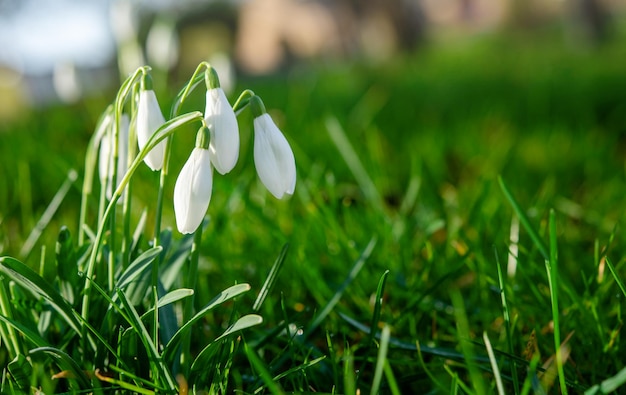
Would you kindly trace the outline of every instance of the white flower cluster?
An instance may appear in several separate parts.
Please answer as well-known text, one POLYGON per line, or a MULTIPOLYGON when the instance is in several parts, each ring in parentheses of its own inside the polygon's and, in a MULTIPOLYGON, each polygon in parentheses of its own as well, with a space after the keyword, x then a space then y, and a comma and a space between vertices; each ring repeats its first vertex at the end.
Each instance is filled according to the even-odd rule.
MULTIPOLYGON (((208 66, 205 75, 207 89, 203 125, 198 132, 195 147, 176 180, 174 191, 174 207, 177 227, 180 232, 186 234, 195 232, 202 222, 209 205, 212 193, 213 167, 222 175, 230 172, 236 165, 239 155, 239 130, 235 111, 228 101, 214 69, 208 66)), ((295 158, 288 142, 265 109, 261 99, 252 93, 247 103, 253 112, 254 144, 254 161, 260 180, 275 197, 279 199, 294 193, 296 178, 295 158)), ((137 142, 141 151, 156 132, 166 122, 147 74, 142 80, 137 102, 136 122, 137 142)), ((107 185, 109 197, 112 183, 111 138, 104 138, 100 153, 100 177, 103 183, 107 185)), ((126 115, 119 128, 117 180, 121 179, 127 167, 128 120, 126 115)), ((163 169, 166 141, 162 140, 145 155, 144 162, 154 171, 163 169)))

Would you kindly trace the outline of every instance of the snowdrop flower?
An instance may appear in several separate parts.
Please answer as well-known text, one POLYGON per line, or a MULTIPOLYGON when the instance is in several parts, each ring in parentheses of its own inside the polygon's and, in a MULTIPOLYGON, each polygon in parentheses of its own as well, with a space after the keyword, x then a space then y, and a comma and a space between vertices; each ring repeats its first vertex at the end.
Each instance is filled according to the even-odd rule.
MULTIPOLYGON (((101 184, 106 186, 106 195, 110 200, 113 190, 113 182, 112 178, 113 174, 113 124, 114 120, 112 116, 108 121, 107 131, 100 144, 99 159, 99 173, 101 184)), ((122 114, 119 122, 118 139, 117 177, 117 186, 125 174, 128 168, 127 164, 129 132, 130 123, 128 115, 122 114)))
POLYGON ((231 171, 237 163, 239 152, 239 136, 237 120, 233 109, 229 103, 223 90, 220 85, 216 71, 211 66, 206 71, 205 78, 207 87, 206 98, 206 104, 204 116, 205 122, 211 133, 210 148, 211 154, 212 162, 217 171, 221 174, 225 174, 231 171))
POLYGON ((257 96, 253 96, 250 101, 251 110, 254 117, 253 123, 254 127, 254 160, 258 175, 262 182, 266 187, 276 198, 280 199, 286 194, 291 196, 294 192, 296 181, 296 172, 294 156, 289 144, 270 116, 266 112, 262 100, 257 96))
MULTIPOLYGON (((157 129, 166 122, 160 108, 155 93, 152 89, 151 77, 145 74, 141 82, 141 87, 137 106, 136 123, 137 137, 139 149, 142 150, 157 129)), ((165 141, 163 140, 154 147, 144 158, 144 162, 154 171, 162 169, 165 147, 165 141)))
POLYGON ((179 232, 186 234, 194 233, 202 222, 208 208, 210 202, 212 191, 212 170, 210 150, 208 149, 209 131, 204 125, 198 132, 196 140, 196 146, 193 150, 189 158, 183 167, 176 181, 174 191, 174 208, 177 226, 179 232))

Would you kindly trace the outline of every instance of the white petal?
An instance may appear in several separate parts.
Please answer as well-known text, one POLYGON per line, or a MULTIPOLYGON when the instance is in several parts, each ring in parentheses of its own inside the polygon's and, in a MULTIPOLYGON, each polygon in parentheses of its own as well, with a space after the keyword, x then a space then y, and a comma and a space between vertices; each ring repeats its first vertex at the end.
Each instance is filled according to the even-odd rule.
POLYGON ((266 113, 254 119, 254 129, 255 133, 254 142, 254 158, 255 164, 259 177, 268 190, 277 198, 280 199, 286 194, 292 195, 295 188, 296 178, 295 159, 289 144, 269 115, 266 113))
POLYGON ((236 116, 225 95, 224 91, 220 88, 207 89, 206 96, 205 121, 211 132, 210 149, 212 153, 212 161, 217 171, 221 174, 225 174, 231 171, 237 163, 239 152, 239 137, 238 126, 236 116))
MULTIPOLYGON (((148 141, 157 129, 165 123, 165 120, 160 109, 155 93, 151 90, 141 90, 139 96, 137 114, 137 133, 138 145, 140 150, 144 148, 148 141)), ((163 163, 165 144, 165 140, 156 145, 147 155, 144 160, 147 165, 153 170, 161 170, 163 163)))
POLYGON ((178 231, 188 234, 194 232, 202 222, 208 208, 210 202, 212 190, 212 169, 209 150, 200 148, 194 148, 189 158, 183 167, 177 179, 174 190, 174 207, 178 231))

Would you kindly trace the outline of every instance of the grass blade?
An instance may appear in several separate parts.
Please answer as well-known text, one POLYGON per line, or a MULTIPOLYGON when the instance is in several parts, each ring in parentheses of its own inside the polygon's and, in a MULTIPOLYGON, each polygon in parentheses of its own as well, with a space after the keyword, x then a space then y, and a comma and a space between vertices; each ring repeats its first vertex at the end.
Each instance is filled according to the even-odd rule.
POLYGON ((182 337, 191 327, 194 324, 212 309, 233 298, 241 294, 250 290, 251 288, 249 284, 238 284, 227 289, 221 292, 178 330, 166 345, 163 351, 163 359, 169 361, 182 337))
POLYGON ((163 247, 157 246, 148 250, 143 253, 131 263, 121 275, 118 280, 116 287, 123 289, 130 283, 143 273, 152 263, 161 252, 163 247))
POLYGON ((371 254, 376 243, 376 237, 373 237, 368 244, 354 264, 347 277, 330 300, 309 326, 309 327, 305 334, 313 332, 332 310, 339 301, 347 288, 356 277, 371 254))
POLYGON ((381 309, 385 284, 390 270, 386 270, 381 277, 378 284, 373 315, 370 327, 370 332, 368 338, 367 344, 370 346, 376 333, 376 328, 378 328, 378 323, 380 319, 381 309))
POLYGON ((265 300, 269 293, 273 287, 284 262, 286 257, 289 245, 285 244, 282 249, 279 255, 273 265, 254 303, 253 307, 253 311, 258 312, 261 306, 265 300))
POLYGON ((326 118, 326 127, 329 135, 332 141, 335 145, 355 178, 359 186, 362 190, 366 198, 374 204, 379 211, 382 211, 384 206, 382 199, 374 183, 368 174, 354 149, 351 144, 345 132, 337 119, 333 117, 326 118))
POLYGON ((39 347, 31 350, 28 354, 33 355, 43 353, 53 358, 58 366, 63 370, 71 372, 71 377, 76 380, 81 388, 88 389, 92 387, 91 382, 81 366, 65 352, 53 347, 39 347))
POLYGON ((521 207, 515 199, 506 185, 504 181, 501 177, 498 177, 499 184, 505 196, 511 205, 518 217, 521 223, 529 234, 533 242, 545 260, 549 260, 549 254, 548 249, 545 244, 532 225, 529 219, 521 207))
POLYGON ((496 386, 499 395, 505 395, 504 389, 503 385, 502 380, 493 349, 488 336, 486 332, 483 332, 483 337, 492 369, 496 382, 496 386))
MULTIPOLYGON (((246 344, 244 344, 244 349, 250 363, 253 368, 265 384, 270 393, 275 394, 285 394, 279 384, 274 381, 268 369, 258 356, 256 354, 254 350, 246 344)), ((257 389, 256 393, 262 389, 262 387, 257 389)))
POLYGON ((608 257, 609 256, 605 256, 604 258, 607 265, 617 284, 621 291, 624 296, 626 296, 626 287, 621 279, 617 273, 616 269, 612 262, 608 257))
POLYGON ((561 393, 567 395, 567 389, 563 366, 563 356, 561 352, 560 329, 559 317, 560 313, 558 299, 558 254, 556 222, 556 215, 554 209, 551 209, 549 216, 549 225, 550 253, 549 260, 546 261, 549 286, 550 290, 554 330, 553 330, 555 346, 557 371, 558 371, 561 393))
POLYGON ((60 206, 65 197, 69 191, 72 185, 76 180, 78 176, 77 172, 75 170, 71 169, 68 173, 66 178, 37 223, 31 232, 20 250, 19 255, 22 259, 27 259, 31 252, 35 244, 45 229, 60 206))
POLYGON ((387 353, 389 345, 390 333, 389 325, 385 325, 382 330, 381 334, 381 338, 378 356, 377 357, 377 361, 375 369, 374 377, 371 389, 371 395, 375 395, 379 393, 381 384, 384 367, 386 361, 387 353))
MULTIPOLYGON (((496 263, 501 300, 506 333, 507 339, 508 351, 510 355, 514 355, 514 351, 512 335, 510 313, 508 306, 506 295, 503 272, 501 266, 497 250, 494 245, 494 251, 496 263)), ((515 362, 512 358, 508 358, 511 365, 511 370, 513 385, 515 394, 519 394, 519 379, 517 373, 517 368, 515 362)))
POLYGON ((604 380, 599 385, 595 385, 583 393, 587 395, 609 394, 615 392, 620 387, 626 383, 626 368, 623 368, 614 376, 604 380))
POLYGON ((27 290, 34 294, 46 299, 76 333, 81 336, 80 324, 74 315, 73 309, 66 301, 49 283, 23 263, 11 257, 2 257, 0 260, 0 272, 27 290))
POLYGON ((128 300, 122 290, 118 288, 116 291, 124 308, 128 313, 128 318, 133 329, 137 334, 144 346, 149 358, 151 367, 154 374, 154 379, 158 382, 164 378, 166 387, 166 388, 175 389, 176 385, 168 370, 163 363, 157 349, 155 344, 152 342, 152 338, 147 329, 143 324, 136 310, 128 300))

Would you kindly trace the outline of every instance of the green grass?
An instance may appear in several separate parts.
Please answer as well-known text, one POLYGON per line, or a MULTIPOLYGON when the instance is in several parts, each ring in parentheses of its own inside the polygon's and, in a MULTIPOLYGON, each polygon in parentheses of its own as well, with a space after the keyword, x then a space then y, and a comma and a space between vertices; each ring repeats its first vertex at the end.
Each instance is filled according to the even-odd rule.
MULTIPOLYGON (((296 193, 289 201, 276 201, 266 192, 253 171, 251 117, 245 112, 240 118, 242 145, 238 166, 228 176, 215 175, 213 195, 199 253, 199 263, 193 299, 195 316, 190 321, 192 358, 198 358, 190 370, 200 389, 217 392, 272 393, 288 392, 359 393, 497 393, 501 382, 505 393, 566 393, 607 393, 626 382, 621 338, 626 236, 623 231, 625 196, 626 73, 622 70, 626 52, 616 44, 591 53, 491 39, 451 49, 431 49, 378 66, 355 63, 298 66, 272 77, 241 79, 240 86, 258 92, 293 146, 298 170, 296 193), (514 217, 520 220, 516 275, 507 275, 514 217), (237 298, 219 293, 229 288, 237 298)), ((135 391, 182 386, 172 373, 169 344, 154 345, 154 297, 146 271, 159 251, 151 248, 158 175, 141 166, 133 179, 133 230, 146 209, 145 229, 139 229, 131 267, 114 274, 120 291, 109 292, 104 271, 93 292, 90 319, 85 323, 79 316, 83 278, 65 266, 87 257, 76 241, 84 152, 98 116, 115 95, 73 106, 35 110, 0 133, 0 254, 21 260, 2 258, 0 363, 8 369, 2 385, 42 388, 46 393, 93 389, 97 393, 114 387, 135 391), (19 253, 28 236, 72 169, 80 174, 31 251, 19 253), (75 379, 50 378, 61 371, 74 372, 75 379), (54 247, 62 224, 70 233, 63 232, 60 251, 54 247)), ((189 284, 186 258, 193 240, 176 233, 171 200, 164 203, 162 278, 168 292, 189 284)), ((161 327, 171 335, 183 324, 174 318, 190 295, 184 289, 159 302, 161 327)), ((192 148, 194 133, 176 132, 170 169, 175 178, 192 148)), ((195 93, 183 111, 202 110, 202 94, 195 93)), ((172 196, 174 177, 165 184, 165 197, 172 196)), ((88 214, 93 223, 98 207, 92 201, 88 214)), ((163 92, 157 92, 165 109, 170 105, 163 92)))

